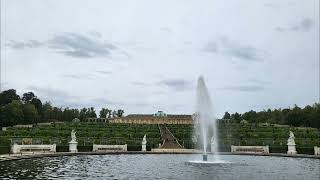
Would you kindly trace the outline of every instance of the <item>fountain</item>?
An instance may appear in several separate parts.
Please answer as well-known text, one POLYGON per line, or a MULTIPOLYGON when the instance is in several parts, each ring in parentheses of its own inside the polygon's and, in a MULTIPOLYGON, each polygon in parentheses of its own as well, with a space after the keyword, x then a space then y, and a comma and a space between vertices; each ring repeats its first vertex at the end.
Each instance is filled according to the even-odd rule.
POLYGON ((214 161, 219 161, 219 158, 217 154, 218 144, 217 140, 218 140, 216 123, 216 119, 214 114, 213 109, 212 103, 207 89, 205 84, 204 79, 201 75, 198 80, 197 88, 196 105, 196 112, 194 116, 195 126, 195 128, 194 137, 198 137, 200 141, 201 147, 203 151, 202 160, 204 161, 208 161, 207 148, 209 141, 211 144, 211 152, 215 153, 214 157, 214 161))

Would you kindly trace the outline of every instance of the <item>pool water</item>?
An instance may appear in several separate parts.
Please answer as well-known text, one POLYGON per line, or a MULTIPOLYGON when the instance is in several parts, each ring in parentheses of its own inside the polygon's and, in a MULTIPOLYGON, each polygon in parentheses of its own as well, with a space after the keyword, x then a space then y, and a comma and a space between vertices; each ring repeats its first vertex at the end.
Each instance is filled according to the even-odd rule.
MULTIPOLYGON (((311 179, 320 180, 320 159, 298 158, 263 156, 258 156, 220 155, 221 162, 211 164, 195 163, 197 159, 201 159, 201 155, 186 155, 152 154, 140 155, 85 155, 73 156, 51 157, 2 162, 0 164, 0 179, 179 179, 183 180, 230 179, 302 179, 306 180, 311 179)), ((209 155, 209 161, 214 158, 209 155)))

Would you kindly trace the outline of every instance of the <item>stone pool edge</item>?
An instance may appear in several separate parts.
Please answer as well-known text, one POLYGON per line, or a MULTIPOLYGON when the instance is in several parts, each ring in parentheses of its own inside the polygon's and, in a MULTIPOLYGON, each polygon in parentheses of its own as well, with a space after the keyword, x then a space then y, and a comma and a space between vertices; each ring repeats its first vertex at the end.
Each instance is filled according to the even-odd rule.
MULTIPOLYGON (((38 154, 6 154, 0 155, 0 162, 7 161, 38 158, 49 157, 69 156, 88 155, 110 155, 131 154, 144 154, 142 155, 149 154, 201 154, 199 153, 194 153, 182 152, 184 153, 178 152, 150 152, 132 151, 128 151, 126 152, 78 152, 74 153, 66 152, 46 153, 38 154)), ((265 156, 282 157, 301 158, 305 158, 320 159, 320 156, 313 155, 299 154, 294 155, 279 153, 270 153, 266 154, 258 153, 239 153, 223 152, 218 153, 221 155, 237 155, 258 156, 265 156)), ((213 153, 209 153, 207 154, 211 154, 213 153)))

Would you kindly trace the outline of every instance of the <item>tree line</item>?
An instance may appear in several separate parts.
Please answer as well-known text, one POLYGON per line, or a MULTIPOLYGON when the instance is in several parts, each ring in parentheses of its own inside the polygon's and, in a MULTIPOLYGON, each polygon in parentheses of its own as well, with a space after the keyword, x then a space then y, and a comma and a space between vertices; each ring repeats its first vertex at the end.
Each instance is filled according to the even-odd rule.
MULTIPOLYGON (((20 124, 31 124, 43 122, 62 121, 71 121, 76 118, 83 120, 87 118, 96 118, 97 116, 96 111, 94 107, 78 109, 74 108, 65 108, 57 107, 53 106, 50 102, 43 102, 32 92, 28 92, 23 94, 21 98, 14 89, 10 89, 0 93, 0 126, 3 127, 15 125, 20 124)), ((114 110, 106 108, 102 108, 99 113, 99 117, 101 118, 122 117, 124 113, 123 109, 114 110)))
POLYGON ((296 105, 292 108, 278 109, 272 109, 274 110, 269 109, 257 112, 252 110, 241 114, 237 112, 230 114, 229 112, 225 112, 223 119, 229 119, 234 122, 240 122, 244 120, 250 123, 263 123, 278 124, 294 126, 298 127, 301 126, 308 127, 312 127, 320 129, 320 104, 315 102, 312 106, 308 105, 303 108, 296 105))

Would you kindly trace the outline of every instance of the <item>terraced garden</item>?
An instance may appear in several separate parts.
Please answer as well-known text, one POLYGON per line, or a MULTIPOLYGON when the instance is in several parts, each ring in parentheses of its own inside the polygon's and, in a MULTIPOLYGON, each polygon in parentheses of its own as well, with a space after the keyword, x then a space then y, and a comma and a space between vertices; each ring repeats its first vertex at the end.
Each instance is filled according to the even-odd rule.
POLYGON ((57 151, 68 151, 68 142, 71 138, 70 133, 72 129, 75 129, 77 138, 79 151, 92 151, 92 144, 128 144, 128 150, 140 150, 142 138, 146 133, 148 142, 147 145, 147 149, 157 147, 161 140, 158 125, 149 125, 127 124, 91 123, 65 123, 48 126, 41 126, 30 128, 15 128, 11 127, 4 131, 0 131, 0 153, 9 151, 10 144, 15 142, 20 143, 26 138, 32 138, 32 143, 37 144, 57 144, 57 151))
MULTIPOLYGON (((156 148, 162 142, 159 130, 158 125, 126 124, 91 123, 62 123, 48 126, 38 126, 31 128, 17 128, 11 127, 4 131, 0 131, 0 153, 8 153, 10 149, 10 144, 16 142, 21 143, 23 139, 32 138, 32 143, 37 144, 57 144, 57 151, 68 151, 68 141, 70 141, 70 131, 75 128, 77 138, 79 151, 92 151, 92 144, 128 144, 128 151, 141 150, 141 142, 145 133, 147 136, 147 149, 156 148)), ((230 145, 269 145, 271 152, 278 152, 285 153, 287 148, 286 144, 290 130, 294 132, 296 139, 297 149, 299 153, 313 154, 313 146, 320 146, 320 130, 312 128, 278 127, 272 125, 252 124, 220 123, 219 126, 220 151, 230 151, 230 145)), ((192 141, 192 137, 193 125, 166 125, 177 139, 179 143, 187 148, 194 148, 195 146, 192 141)))
MULTIPOLYGON (((295 141, 297 145, 298 152, 302 153, 313 154, 313 146, 320 146, 320 130, 313 128, 287 127, 278 127, 274 125, 254 124, 225 123, 219 123, 219 133, 218 131, 220 151, 230 151, 230 145, 269 145, 270 151, 273 152, 278 152, 285 153, 288 145, 286 145, 290 130, 294 132, 295 136, 295 141)), ((168 127, 178 140, 180 144, 183 144, 187 148, 191 148, 195 147, 192 141, 192 137, 193 125, 168 125, 168 127)))

